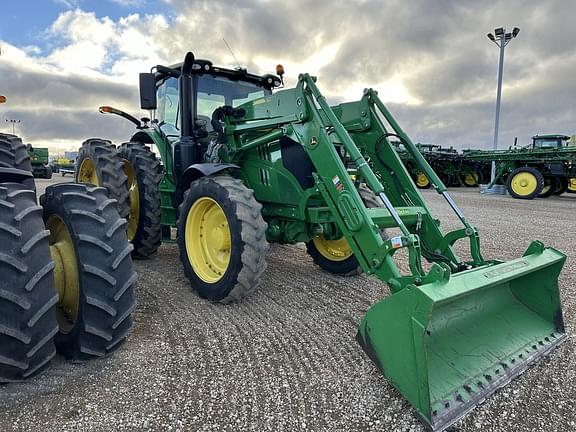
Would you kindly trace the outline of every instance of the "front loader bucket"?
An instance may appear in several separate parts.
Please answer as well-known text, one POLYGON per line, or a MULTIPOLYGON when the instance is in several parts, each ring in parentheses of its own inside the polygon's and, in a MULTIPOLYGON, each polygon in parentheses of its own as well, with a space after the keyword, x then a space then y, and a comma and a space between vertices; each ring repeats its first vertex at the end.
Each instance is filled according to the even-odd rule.
POLYGON ((452 424, 499 388, 505 385, 566 338, 564 329, 557 282, 566 257, 555 249, 543 247, 541 243, 534 241, 522 258, 505 263, 494 264, 462 272, 432 283, 408 287, 373 306, 367 313, 360 326, 357 338, 363 348, 387 378, 416 409, 419 415, 432 431, 441 431, 452 424))

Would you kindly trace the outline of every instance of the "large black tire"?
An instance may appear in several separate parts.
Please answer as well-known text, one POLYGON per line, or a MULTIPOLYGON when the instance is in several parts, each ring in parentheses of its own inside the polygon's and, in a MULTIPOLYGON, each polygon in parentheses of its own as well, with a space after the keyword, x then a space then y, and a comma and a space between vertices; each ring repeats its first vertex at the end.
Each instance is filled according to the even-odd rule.
MULTIPOLYGON (((130 255, 133 247, 128 243, 125 230, 126 221, 119 216, 114 200, 109 198, 106 189, 81 184, 65 183, 47 187, 45 194, 39 199, 44 209, 44 219, 50 232, 51 249, 56 265, 56 269, 68 274, 74 264, 77 271, 77 298, 75 319, 62 303, 62 293, 57 316, 61 331, 55 336, 56 350, 67 358, 85 360, 106 355, 116 350, 126 338, 132 326, 131 314, 135 307, 134 288, 137 276, 134 271, 130 255), (64 226, 74 251, 74 258, 65 259, 66 255, 56 256, 61 253, 56 244, 58 232, 55 228, 64 226), (60 263, 65 262, 66 268, 60 263)), ((56 279, 56 289, 60 294, 64 289, 56 279)))
POLYGON ((544 185, 544 177, 536 168, 530 167, 519 167, 510 173, 506 182, 507 189, 510 195, 515 198, 531 200, 538 196, 541 192, 544 185), (521 185, 517 185, 519 175, 527 174, 532 179, 531 183, 535 182, 532 187, 524 187, 521 185))
POLYGON ((564 194, 568 189, 569 183, 568 185, 568 180, 566 177, 558 176, 556 178, 556 182, 555 187, 552 194, 558 196, 564 194))
MULTIPOLYGON (((321 253, 313 240, 306 242, 307 253, 312 257, 314 263, 320 267, 324 271, 342 276, 354 276, 362 273, 362 269, 356 258, 353 254, 344 259, 331 259, 321 253)), ((381 199, 375 195, 372 191, 363 185, 359 186, 359 194, 367 208, 383 207, 384 205, 381 199)), ((380 232, 383 239, 388 239, 385 230, 381 228, 380 232)))
POLYGON ((481 172, 473 171, 474 172, 469 172, 461 176, 461 182, 464 186, 469 187, 478 187, 478 185, 482 183, 482 179, 481 172))
POLYGON ((180 252, 180 259, 184 267, 184 271, 192 286, 202 298, 225 303, 240 300, 254 291, 259 285, 261 276, 266 268, 265 258, 268 248, 266 237, 267 225, 261 214, 262 205, 255 200, 253 191, 245 186, 242 181, 228 176, 216 176, 214 177, 204 177, 194 181, 184 195, 183 201, 179 208, 178 241, 180 252), (224 271, 218 280, 207 280, 198 275, 200 266, 205 266, 205 263, 196 263, 197 269, 192 265, 189 251, 202 249, 200 239, 191 234, 187 236, 187 228, 190 228, 191 210, 194 204, 206 201, 206 198, 217 203, 224 215, 229 234, 229 260, 224 271))
POLYGON ((576 193, 576 177, 570 177, 569 179, 568 177, 567 192, 570 193, 576 193))
MULTIPOLYGON (((0 133, 0 168, 13 168, 25 171, 25 172, 33 173, 30 157, 27 148, 19 137, 9 134, 0 133)), ((21 183, 31 190, 35 190, 35 185, 34 178, 30 177, 22 180, 21 183)), ((0 182, 4 182, 9 180, 0 178, 0 182)))
POLYGON ((425 174, 424 172, 420 171, 418 171, 414 176, 414 181, 417 188, 422 189, 428 189, 432 186, 431 182, 425 174))
POLYGON ((37 205, 35 193, 24 185, 13 183, 2 183, 0 187, 0 353, 0 383, 19 381, 44 371, 55 354, 53 338, 58 331, 55 310, 58 299, 54 286, 53 272, 54 264, 49 253, 48 235, 42 219, 42 209, 37 205))
POLYGON ((127 184, 128 180, 123 168, 123 161, 117 154, 115 146, 109 141, 96 138, 92 138, 85 141, 80 148, 75 173, 75 181, 79 183, 92 184, 106 188, 110 197, 116 200, 118 211, 121 217, 127 218, 130 210, 129 193, 127 184), (89 172, 93 172, 94 176, 91 180, 89 172))
POLYGON ((160 163, 153 152, 144 143, 134 142, 129 142, 121 145, 118 150, 118 154, 124 162, 125 172, 128 178, 128 184, 131 208, 128 221, 128 238, 134 246, 133 257, 138 258, 148 258, 157 251, 161 243, 161 206, 159 185, 162 177, 160 163), (137 203, 132 198, 135 193, 138 197, 137 203))
POLYGON ((43 178, 50 179, 52 178, 52 169, 49 165, 45 166, 45 177, 43 178))
POLYGON ((538 195, 538 198, 547 198, 553 195, 555 190, 557 189, 559 185, 559 181, 557 177, 554 176, 544 177, 544 184, 542 190, 538 195))

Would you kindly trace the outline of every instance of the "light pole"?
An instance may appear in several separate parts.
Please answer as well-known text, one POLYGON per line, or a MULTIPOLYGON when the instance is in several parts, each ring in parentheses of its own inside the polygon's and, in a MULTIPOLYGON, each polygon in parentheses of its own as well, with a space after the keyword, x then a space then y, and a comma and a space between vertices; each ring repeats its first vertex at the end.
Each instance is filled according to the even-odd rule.
MULTIPOLYGON (((499 66, 497 90, 496 109, 493 146, 493 150, 497 150, 498 146, 499 122, 501 101, 501 97, 503 74, 504 54, 504 50, 506 46, 511 40, 517 36, 520 30, 518 27, 514 27, 512 33, 507 33, 505 28, 501 27, 494 30, 494 34, 488 32, 487 37, 499 47, 500 54, 499 57, 499 66)), ((491 185, 494 181, 495 177, 496 165, 495 161, 492 162, 491 177, 491 185)))
POLYGON ((15 135, 15 125, 21 123, 21 121, 20 120, 10 119, 6 119, 6 123, 7 122, 12 124, 12 134, 15 135))

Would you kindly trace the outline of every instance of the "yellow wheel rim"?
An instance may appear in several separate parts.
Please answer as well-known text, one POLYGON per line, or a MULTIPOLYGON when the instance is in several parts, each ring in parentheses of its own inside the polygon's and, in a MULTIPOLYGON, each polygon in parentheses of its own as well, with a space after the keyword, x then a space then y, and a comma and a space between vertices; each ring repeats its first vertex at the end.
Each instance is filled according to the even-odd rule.
POLYGON ((78 317, 80 288, 79 283, 79 274, 76 255, 73 242, 69 232, 63 220, 59 216, 51 215, 47 222, 47 227, 50 232, 50 252, 55 265, 53 273, 57 292, 59 297, 57 312, 57 318, 60 328, 63 333, 68 333, 73 327, 78 317))
POLYGON ((81 183, 92 184, 99 187, 99 180, 96 168, 92 160, 87 158, 83 160, 78 170, 78 182, 81 183))
POLYGON ((222 208, 214 199, 207 197, 202 197, 194 202, 187 215, 185 230, 185 243, 189 261, 196 275, 203 281, 207 283, 216 283, 223 277, 230 263, 231 251, 231 234, 226 216, 222 208))
POLYGON ((417 186, 422 187, 420 188, 427 187, 430 183, 430 182, 426 175, 424 173, 420 172, 421 173, 418 173, 416 180, 417 186))
POLYGON ((317 236, 312 239, 314 245, 321 255, 331 261, 343 261, 352 256, 353 252, 344 236, 334 240, 327 240, 322 234, 321 236, 317 236))
POLYGON ((535 192, 537 188, 538 184, 536 176, 529 172, 520 172, 513 177, 511 184, 512 190, 518 195, 523 196, 527 196, 535 192))
POLYGON ((569 181, 568 186, 568 190, 572 192, 576 192, 576 177, 572 178, 570 178, 569 181))
POLYGON ((476 186, 478 183, 478 175, 475 173, 469 173, 467 174, 466 174, 464 179, 464 183, 469 186, 476 186))
POLYGON ((552 187, 552 181, 548 180, 545 180, 542 190, 540 193, 540 195, 548 193, 552 187))
POLYGON ((130 204, 130 209, 128 219, 127 235, 129 241, 132 241, 136 235, 138 227, 140 214, 139 197, 139 192, 137 179, 134 168, 130 162, 124 159, 124 170, 128 180, 128 185, 130 204))

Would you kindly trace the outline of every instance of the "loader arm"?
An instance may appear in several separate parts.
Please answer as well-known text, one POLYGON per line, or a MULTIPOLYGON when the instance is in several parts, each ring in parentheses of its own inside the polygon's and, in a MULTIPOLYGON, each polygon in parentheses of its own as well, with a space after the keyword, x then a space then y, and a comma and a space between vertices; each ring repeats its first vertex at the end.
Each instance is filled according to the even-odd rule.
POLYGON ((339 107, 338 112, 346 111, 347 121, 343 124, 320 92, 311 76, 305 74, 300 76, 297 88, 279 92, 274 95, 243 105, 246 115, 240 119, 231 116, 227 118, 228 151, 232 161, 244 151, 273 141, 285 136, 298 143, 303 147, 315 167, 314 177, 316 186, 365 272, 373 274, 385 282, 396 292, 411 284, 419 285, 440 278, 449 278, 450 273, 485 264, 480 254, 477 230, 471 226, 451 199, 445 187, 415 146, 397 124, 373 90, 367 90, 356 106, 339 107), (422 171, 426 173, 439 193, 445 197, 464 225, 462 229, 444 235, 431 215, 392 144, 388 139, 391 135, 401 139, 422 171), (335 142, 342 146, 356 169, 358 175, 383 202, 386 209, 369 209, 363 204, 354 181, 350 177, 340 155, 335 148, 335 142), (470 238, 472 261, 464 264, 452 249, 453 242, 462 237, 470 238), (399 248, 407 248, 410 274, 402 275, 392 256, 399 248), (379 228, 399 227, 401 235, 388 240, 381 239, 379 228), (434 263, 428 274, 422 269, 421 256, 434 263), (388 132, 381 118, 388 121, 393 132, 388 132))
MULTIPOLYGON (((250 152, 257 148, 263 155, 281 139, 288 139, 303 151, 300 162, 312 164, 313 187, 302 192, 297 209, 282 205, 282 198, 266 205, 280 215, 297 215, 310 225, 309 235, 323 231, 322 221, 333 221, 347 241, 362 268, 389 285, 392 295, 371 307, 360 324, 357 339, 367 354, 390 381, 412 404, 423 421, 434 431, 443 430, 556 346, 566 338, 558 290, 558 276, 565 261, 565 255, 536 241, 531 244, 521 258, 505 263, 495 260, 484 260, 481 254, 478 233, 454 202, 440 179, 373 90, 366 90, 359 101, 330 107, 311 76, 302 74, 295 87, 241 105, 234 115, 225 117, 226 142, 220 154, 225 162, 262 169, 268 161, 250 162, 250 152), (392 138, 401 142, 419 170, 425 173, 437 192, 443 196, 462 224, 462 228, 443 234, 391 142, 392 138), (366 208, 358 192, 358 183, 364 183, 383 201, 383 208, 366 208), (463 261, 451 248, 458 239, 469 240, 470 261, 463 261), (408 251, 409 274, 402 274, 393 255, 402 247, 408 251), (400 229, 400 236, 385 240, 381 236, 381 228, 400 229), (314 193, 318 193, 325 205, 311 204, 314 193), (428 273, 422 268, 422 257, 431 263, 428 273), (350 165, 354 171, 355 181, 348 173, 350 165), (328 213, 324 220, 317 215, 328 213)), ((261 174, 274 192, 281 195, 280 184, 294 185, 287 174, 271 168, 275 181, 268 181, 269 172, 261 174)), ((298 238, 309 238, 304 231, 298 238)))

